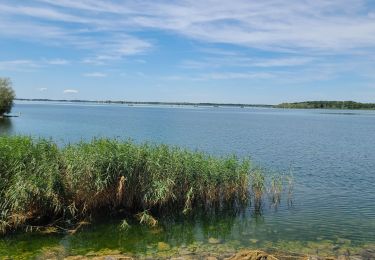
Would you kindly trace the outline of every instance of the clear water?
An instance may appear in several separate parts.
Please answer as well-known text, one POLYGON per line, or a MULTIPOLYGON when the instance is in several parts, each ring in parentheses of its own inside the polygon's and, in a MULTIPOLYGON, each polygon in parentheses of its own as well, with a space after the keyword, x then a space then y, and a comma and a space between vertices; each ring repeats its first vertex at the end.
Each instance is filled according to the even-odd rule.
POLYGON ((165 107, 53 103, 25 103, 17 103, 13 110, 22 116, 0 121, 0 134, 22 134, 52 138, 62 145, 99 136, 133 139, 138 142, 148 141, 172 144, 205 151, 217 155, 234 153, 240 156, 251 156, 256 163, 272 171, 285 172, 292 171, 295 180, 292 207, 284 198, 277 209, 272 207, 265 201, 261 215, 255 214, 253 208, 248 208, 244 213, 233 216, 229 212, 210 217, 176 218, 161 220, 162 225, 154 230, 134 223, 128 231, 122 232, 118 230, 119 220, 108 220, 86 227, 74 235, 21 234, 0 238, 0 256, 36 256, 48 248, 57 248, 67 254, 80 254, 107 249, 143 254, 158 253, 158 242, 164 242, 168 244, 172 253, 182 248, 198 247, 204 250, 232 250, 242 247, 272 248, 293 251, 333 251, 360 248, 375 244, 375 111, 301 110, 287 110, 256 108, 165 107), (210 238, 218 239, 220 244, 209 243, 210 238))

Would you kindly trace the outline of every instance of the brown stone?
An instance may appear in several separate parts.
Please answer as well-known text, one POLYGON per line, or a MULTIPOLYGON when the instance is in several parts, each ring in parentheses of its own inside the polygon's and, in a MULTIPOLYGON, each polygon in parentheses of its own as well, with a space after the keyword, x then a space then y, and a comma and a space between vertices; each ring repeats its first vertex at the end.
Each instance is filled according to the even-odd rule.
POLYGON ((229 258, 226 259, 228 260, 279 260, 279 259, 262 251, 256 250, 242 250, 229 258))
POLYGON ((216 257, 212 256, 208 256, 203 259, 207 260, 218 260, 216 257))

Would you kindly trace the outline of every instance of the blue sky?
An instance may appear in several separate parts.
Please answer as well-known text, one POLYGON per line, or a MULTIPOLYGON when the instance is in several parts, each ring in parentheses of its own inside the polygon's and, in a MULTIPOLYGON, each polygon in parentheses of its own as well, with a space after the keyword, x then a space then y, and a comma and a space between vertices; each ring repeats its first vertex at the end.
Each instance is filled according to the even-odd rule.
POLYGON ((280 0, 184 1, 59 0, 38 0, 32 1, 0 0, 0 76, 12 78, 18 98, 84 99, 106 100, 219 102, 276 104, 285 101, 320 100, 352 100, 375 103, 375 1, 355 0, 280 0))

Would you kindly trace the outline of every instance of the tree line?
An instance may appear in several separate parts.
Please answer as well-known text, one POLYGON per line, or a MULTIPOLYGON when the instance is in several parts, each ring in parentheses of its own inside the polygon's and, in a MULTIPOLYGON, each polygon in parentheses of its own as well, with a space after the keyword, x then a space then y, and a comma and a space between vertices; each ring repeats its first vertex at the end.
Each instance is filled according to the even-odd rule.
POLYGON ((351 101, 307 101, 305 102, 283 103, 280 104, 275 107, 280 108, 287 108, 308 109, 375 109, 375 103, 363 103, 351 101))

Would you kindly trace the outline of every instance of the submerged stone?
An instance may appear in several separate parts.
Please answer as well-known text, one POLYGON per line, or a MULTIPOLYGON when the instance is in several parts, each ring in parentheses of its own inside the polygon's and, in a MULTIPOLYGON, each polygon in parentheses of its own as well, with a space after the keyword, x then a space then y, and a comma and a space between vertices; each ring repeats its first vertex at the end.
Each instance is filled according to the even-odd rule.
POLYGON ((218 244, 222 242, 218 239, 211 237, 208 239, 208 242, 211 244, 218 244))
POLYGON ((351 244, 351 240, 350 239, 338 238, 337 241, 338 244, 342 244, 349 245, 351 244))
POLYGON ((159 251, 163 251, 170 250, 170 245, 164 242, 158 242, 157 247, 157 248, 159 251))
POLYGON ((156 226, 152 228, 148 231, 152 234, 158 234, 163 232, 164 231, 162 227, 156 226))
POLYGON ((122 252, 120 250, 104 248, 105 249, 98 250, 100 251, 92 252, 92 251, 85 255, 88 256, 99 256, 116 255, 120 255, 122 252))
POLYGON ((216 260, 219 258, 212 256, 208 256, 203 259, 207 260, 216 260))
POLYGON ((241 250, 241 251, 237 253, 231 257, 227 258, 227 260, 278 260, 277 258, 262 251, 256 250, 241 250))
POLYGON ((63 246, 59 245, 60 246, 48 247, 43 247, 41 250, 41 254, 38 256, 42 259, 51 259, 60 258, 65 255, 65 249, 63 246))
POLYGON ((180 249, 178 252, 179 255, 184 256, 192 254, 192 252, 186 249, 180 249))

